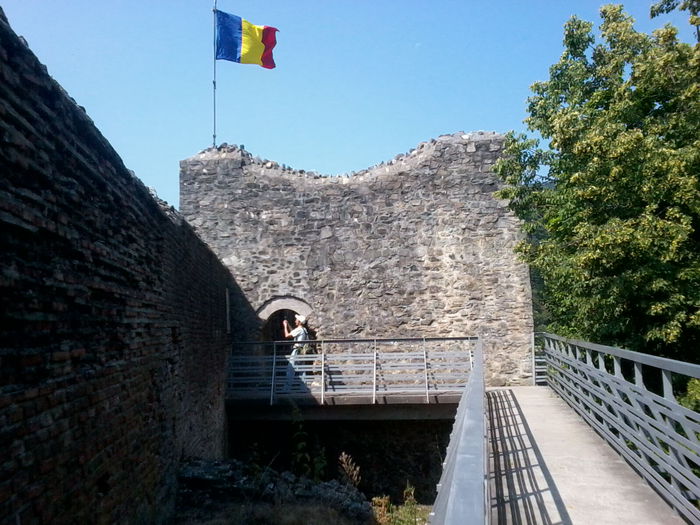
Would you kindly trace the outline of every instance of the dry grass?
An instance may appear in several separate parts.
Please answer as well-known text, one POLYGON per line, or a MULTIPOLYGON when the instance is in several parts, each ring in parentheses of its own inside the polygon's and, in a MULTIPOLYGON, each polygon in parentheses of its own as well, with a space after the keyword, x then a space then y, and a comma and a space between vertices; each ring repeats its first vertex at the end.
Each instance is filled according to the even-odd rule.
POLYGON ((339 472, 343 481, 357 488, 361 480, 360 471, 360 467, 356 465, 351 456, 343 451, 339 457, 339 472))

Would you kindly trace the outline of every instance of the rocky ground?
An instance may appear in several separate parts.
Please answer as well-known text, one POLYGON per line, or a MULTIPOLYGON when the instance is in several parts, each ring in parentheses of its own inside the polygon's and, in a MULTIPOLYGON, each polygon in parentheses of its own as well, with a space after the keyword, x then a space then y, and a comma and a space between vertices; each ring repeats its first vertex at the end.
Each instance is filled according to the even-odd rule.
POLYGON ((371 506, 363 494, 351 485, 332 480, 325 482, 314 482, 287 472, 279 473, 271 469, 247 465, 236 460, 218 461, 193 460, 183 465, 180 472, 180 486, 174 525, 222 525, 226 524, 261 525, 364 525, 373 523, 371 506))

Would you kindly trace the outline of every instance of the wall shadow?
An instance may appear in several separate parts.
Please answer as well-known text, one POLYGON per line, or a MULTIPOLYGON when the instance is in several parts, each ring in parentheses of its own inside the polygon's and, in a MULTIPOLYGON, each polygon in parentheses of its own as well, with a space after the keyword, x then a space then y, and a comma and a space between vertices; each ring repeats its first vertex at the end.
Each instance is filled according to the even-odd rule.
POLYGON ((490 467, 489 471, 491 518, 491 523, 502 525, 511 524, 544 525, 572 525, 571 519, 527 423, 516 397, 511 390, 504 389, 486 392, 489 421, 488 441, 490 467))
POLYGON ((244 431, 229 433, 231 458, 282 472, 288 470, 296 474, 323 480, 340 479, 339 458, 341 453, 347 453, 360 469, 361 480, 358 488, 369 499, 376 496, 389 495, 395 504, 403 502, 403 492, 407 484, 415 488, 415 497, 420 504, 430 505, 434 500, 452 424, 452 420, 407 420, 381 419, 385 407, 374 407, 378 414, 376 419, 347 419, 307 420, 290 400, 280 402, 280 411, 285 409, 292 415, 286 419, 269 420, 255 419, 236 421, 244 431))

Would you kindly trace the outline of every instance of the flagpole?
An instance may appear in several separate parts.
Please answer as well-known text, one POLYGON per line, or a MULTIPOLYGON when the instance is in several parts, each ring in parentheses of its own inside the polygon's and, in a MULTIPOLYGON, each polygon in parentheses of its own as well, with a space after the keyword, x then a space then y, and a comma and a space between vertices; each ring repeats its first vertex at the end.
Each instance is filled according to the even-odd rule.
POLYGON ((213 58, 214 56, 213 65, 213 147, 216 148, 216 20, 217 0, 214 0, 213 13, 213 43, 214 50, 213 58))

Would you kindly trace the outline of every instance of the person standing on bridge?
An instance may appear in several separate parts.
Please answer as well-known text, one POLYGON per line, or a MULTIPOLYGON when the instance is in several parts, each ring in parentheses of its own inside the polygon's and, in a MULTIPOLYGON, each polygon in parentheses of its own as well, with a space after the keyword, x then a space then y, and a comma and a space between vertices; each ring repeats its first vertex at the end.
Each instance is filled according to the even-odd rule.
POLYGON ((305 326, 306 318, 300 314, 295 314, 295 327, 291 331, 289 323, 285 318, 283 321, 283 328, 285 340, 293 338, 295 342, 289 360, 287 371, 287 381, 286 390, 290 389, 295 370, 295 356, 299 354, 304 354, 303 348, 306 346, 303 342, 309 340, 308 332, 305 326))
POLYGON ((309 340, 308 330, 305 328, 306 319, 303 315, 295 314, 295 328, 290 330, 289 322, 284 318, 283 323, 284 337, 287 339, 293 338, 296 342, 293 346, 292 356, 299 354, 304 346, 301 342, 309 340))

